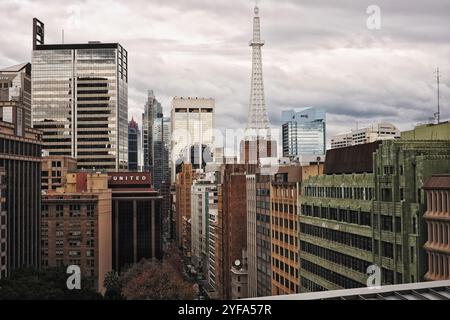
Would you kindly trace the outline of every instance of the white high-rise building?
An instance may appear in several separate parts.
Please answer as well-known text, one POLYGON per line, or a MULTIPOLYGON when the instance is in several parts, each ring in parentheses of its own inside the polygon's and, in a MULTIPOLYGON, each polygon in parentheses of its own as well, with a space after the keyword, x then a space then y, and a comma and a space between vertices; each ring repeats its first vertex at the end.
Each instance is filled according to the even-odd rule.
POLYGON ((193 182, 191 193, 191 252, 192 262, 195 267, 205 275, 209 272, 209 220, 210 214, 216 213, 218 208, 218 191, 215 182, 215 172, 200 173, 198 179, 193 182))
POLYGON ((385 140, 400 139, 400 132, 398 128, 394 125, 390 123, 385 122, 381 122, 364 128, 353 130, 347 133, 337 134, 331 138, 331 147, 332 149, 362 144, 369 143, 381 140, 385 140))
MULTIPOLYGON (((213 132, 214 126, 214 116, 215 100, 210 98, 179 97, 175 97, 172 102, 171 117, 171 161, 172 181, 175 181, 175 177, 177 169, 177 164, 192 162, 191 149, 192 146, 207 146, 212 151, 214 140, 214 136, 213 132)), ((204 158, 200 155, 197 159, 202 159, 204 158)), ((197 164, 193 162, 194 169, 197 164)), ((196 150, 202 150, 202 148, 196 148, 196 150)))

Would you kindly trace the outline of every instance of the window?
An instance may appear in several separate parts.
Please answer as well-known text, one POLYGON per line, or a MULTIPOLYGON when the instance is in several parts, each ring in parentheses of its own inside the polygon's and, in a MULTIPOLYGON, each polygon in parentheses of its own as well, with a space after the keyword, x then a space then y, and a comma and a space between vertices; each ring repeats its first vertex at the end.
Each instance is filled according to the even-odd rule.
POLYGON ((401 233, 401 218, 399 217, 395 217, 395 232, 397 233, 401 233))
POLYGON ((64 215, 64 206, 62 205, 56 205, 56 217, 63 217, 64 215))
POLYGON ((387 202, 392 201, 392 190, 389 188, 382 188, 381 191, 381 195, 382 201, 386 201, 387 202))
POLYGON ((393 221, 392 216, 381 215, 381 230, 385 231, 389 231, 392 232, 393 230, 393 221))

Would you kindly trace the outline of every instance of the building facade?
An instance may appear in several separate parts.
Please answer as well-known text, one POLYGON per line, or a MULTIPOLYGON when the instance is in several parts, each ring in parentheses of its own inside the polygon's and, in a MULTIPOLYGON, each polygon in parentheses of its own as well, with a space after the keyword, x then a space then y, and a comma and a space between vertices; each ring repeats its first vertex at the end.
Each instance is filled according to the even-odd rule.
MULTIPOLYGON (((31 63, 25 63, 21 64, 2 69, 0 71, 0 101, 15 101, 22 105, 21 114, 19 117, 22 124, 25 127, 32 128, 31 117, 31 63)), ((2 108, 0 115, 0 121, 13 122, 12 117, 13 108, 2 108)))
POLYGON ((153 145, 153 183, 155 188, 159 190, 163 182, 167 183, 171 183, 170 164, 170 148, 171 138, 170 134, 171 130, 171 122, 170 118, 159 116, 154 120, 153 131, 153 139, 152 137, 153 145))
POLYGON ((274 176, 266 174, 257 171, 255 175, 256 199, 256 256, 257 278, 257 297, 272 295, 272 266, 271 243, 270 202, 270 196, 271 182, 274 176))
POLYGON ((64 186, 67 173, 73 173, 77 171, 77 163, 76 159, 71 157, 65 156, 48 156, 42 158, 41 181, 41 187, 43 192, 47 192, 50 190, 56 190, 56 189, 64 186))
POLYGON ((247 242, 247 214, 246 185, 246 174, 251 174, 255 172, 256 166, 237 164, 239 165, 227 164, 222 167, 221 193, 222 199, 222 206, 219 212, 220 220, 222 224, 222 237, 220 241, 222 248, 222 264, 220 272, 222 273, 223 285, 222 296, 227 299, 231 299, 231 271, 234 261, 242 257, 242 251, 246 248, 247 242))
POLYGON ((176 213, 175 217, 176 239, 178 246, 183 249, 186 254, 190 253, 190 237, 191 235, 188 229, 188 222, 191 217, 191 190, 193 178, 192 164, 183 164, 181 172, 177 174, 175 187, 176 189, 176 213))
POLYGON ((299 186, 302 179, 302 167, 297 165, 280 167, 271 184, 270 195, 271 256, 272 258, 272 295, 299 293, 299 252, 298 229, 299 220, 297 204, 299 186))
POLYGON ((446 141, 418 141, 401 139, 400 141, 389 140, 384 142, 374 154, 374 170, 375 190, 373 208, 372 212, 375 220, 379 219, 375 236, 375 246, 379 246, 378 251, 380 255, 375 259, 376 264, 389 271, 385 272, 386 277, 384 279, 386 283, 405 283, 422 281, 426 270, 426 259, 423 247, 426 240, 426 228, 423 216, 426 210, 426 199, 422 188, 427 179, 434 174, 447 173, 450 166, 450 139, 446 141), (396 227, 400 223, 402 232, 396 231, 396 227), (387 219, 386 225, 383 224, 383 219, 387 219), (400 255, 400 262, 396 259, 400 255))
POLYGON ((256 228, 257 223, 256 210, 257 205, 256 194, 256 174, 250 174, 246 176, 246 189, 247 211, 247 261, 248 279, 247 283, 248 291, 247 297, 257 297, 257 245, 256 228))
POLYGON ((423 279, 426 269, 426 261, 422 247, 426 240, 426 230, 422 217, 425 211, 425 197, 421 187, 432 174, 448 171, 450 147, 449 142, 441 141, 419 141, 403 140, 386 140, 379 144, 371 144, 375 147, 373 154, 366 152, 369 145, 338 149, 343 154, 337 158, 334 150, 329 151, 334 155, 325 161, 326 175, 310 178, 302 184, 303 194, 299 197, 300 222, 300 275, 301 291, 317 291, 361 287, 366 286, 368 266, 375 265, 380 268, 382 285, 416 282, 423 279), (352 158, 360 160, 367 169, 366 173, 361 172, 362 166, 357 170, 361 173, 349 173, 340 163, 327 163, 338 158, 345 160, 351 154, 352 148, 356 151, 352 158))
POLYGON ((326 150, 326 112, 321 108, 316 108, 312 107, 301 111, 290 110, 282 111, 282 125, 283 157, 287 157, 292 158, 303 155, 324 155, 326 150))
POLYGON ((381 122, 364 128, 353 130, 347 133, 337 134, 331 138, 331 149, 363 144, 370 143, 377 141, 397 139, 401 138, 400 137, 400 132, 392 123, 381 122))
POLYGON ((51 190, 43 196, 42 202, 41 245, 41 262, 43 267, 57 267, 73 265, 79 266, 83 277, 94 279, 96 287, 99 292, 104 292, 104 278, 106 273, 112 270, 112 222, 111 191, 108 187, 108 175, 98 173, 68 173, 65 178, 65 182, 57 191, 51 190))
POLYGON ((79 169, 100 169, 109 171, 128 170, 128 53, 119 43, 110 43, 90 42, 85 44, 48 44, 34 43, 32 57, 32 101, 33 127, 43 132, 44 149, 51 155, 76 157, 79 169))
POLYGON ((219 188, 217 188, 217 210, 210 212, 208 218, 208 234, 209 234, 207 246, 208 246, 208 251, 207 274, 206 278, 208 286, 208 292, 211 298, 216 298, 217 290, 218 286, 217 285, 218 275, 216 270, 217 266, 216 266, 219 256, 218 258, 217 244, 219 227, 218 224, 218 219, 219 203, 220 199, 219 194, 219 188))
POLYGON ((374 178, 372 172, 363 174, 352 174, 324 175, 311 177, 303 182, 301 193, 299 197, 299 209, 300 283, 300 292, 308 292, 360 287, 366 286, 367 274, 367 267, 373 263, 373 227, 371 214, 374 191, 374 178))
MULTIPOLYGON (((0 256, 6 257, 6 261, 0 263, 6 262, 6 275, 22 267, 39 268, 40 264, 40 223, 41 193, 41 161, 42 135, 39 131, 19 125, 16 117, 13 123, 0 121, 0 166, 4 171, 2 178, 2 194, 3 198, 1 220, 2 230, 0 236, 3 243, 0 256)), ((0 101, 0 111, 3 107, 12 108, 21 108, 22 104, 15 101, 0 101)))
POLYGON ((196 267, 197 271, 206 277, 208 273, 209 245, 210 230, 209 228, 210 214, 217 215, 217 203, 218 199, 217 186, 215 183, 215 176, 213 172, 207 173, 199 174, 193 182, 191 194, 191 262, 196 267))
POLYGON ((162 221, 161 208, 162 198, 152 187, 151 177, 149 173, 140 173, 132 172, 125 173, 120 172, 116 173, 108 173, 109 177, 108 185, 112 192, 112 251, 113 269, 119 272, 125 270, 129 265, 137 263, 143 259, 162 259, 163 254, 162 245, 162 221))
POLYGON ((6 277, 7 273, 7 225, 6 204, 6 197, 5 192, 6 188, 5 175, 5 171, 2 166, 0 169, 0 279, 6 277))
POLYGON ((128 171, 139 171, 139 154, 140 136, 140 132, 139 127, 137 122, 132 118, 128 125, 128 171))
POLYGON ((434 175, 425 182, 424 186, 427 202, 427 209, 424 215, 427 231, 427 241, 424 246, 428 260, 428 268, 424 279, 433 281, 450 279, 450 174, 434 175))
MULTIPOLYGON (((207 146, 211 148, 214 142, 214 115, 215 103, 214 99, 206 98, 189 97, 185 98, 181 97, 175 97, 172 102, 171 117, 171 163, 172 179, 174 179, 176 174, 180 171, 182 163, 189 163, 191 160, 191 147, 196 145, 199 146, 207 146)), ((201 154, 198 161, 203 162, 203 154, 201 154)), ((193 163, 195 166, 197 163, 193 163)))
POLYGON ((157 117, 162 117, 163 112, 161 103, 156 99, 155 95, 153 90, 149 90, 147 94, 147 100, 144 106, 144 112, 142 115, 142 133, 143 165, 143 169, 145 172, 149 172, 153 175, 153 130, 154 123, 157 117))
POLYGON ((242 259, 237 259, 239 260, 234 261, 233 265, 231 269, 231 299, 233 300, 244 299, 249 298, 248 291, 249 270, 246 268, 248 267, 247 262, 245 249, 242 254, 242 259))

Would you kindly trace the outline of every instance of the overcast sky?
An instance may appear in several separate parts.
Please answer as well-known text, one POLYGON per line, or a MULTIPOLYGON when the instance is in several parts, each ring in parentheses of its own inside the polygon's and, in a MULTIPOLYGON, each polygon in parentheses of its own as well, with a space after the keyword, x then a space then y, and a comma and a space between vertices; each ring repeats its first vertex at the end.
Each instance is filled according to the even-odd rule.
MULTIPOLYGON (((450 0, 259 0, 263 38, 267 42, 263 49, 263 63, 267 104, 272 125, 279 126, 281 110, 314 106, 327 108, 328 134, 333 134, 378 121, 391 121, 401 129, 411 129, 416 123, 428 120, 436 110, 436 83, 435 68, 440 65, 442 76, 441 99, 443 119, 450 119, 450 0), (367 7, 374 4, 381 8, 381 30, 367 29, 367 7)), ((153 89, 168 115, 172 96, 193 96, 212 97, 216 99, 216 125, 223 128, 245 127, 250 90, 251 48, 247 45, 252 36, 253 0, 206 0, 72 1, 0 0, 2 35, 0 39, 0 68, 31 60, 32 18, 37 17, 45 23, 46 43, 61 43, 61 30, 65 29, 65 43, 75 43, 96 40, 104 42, 120 42, 129 52, 129 115, 140 118, 148 89, 153 89)))

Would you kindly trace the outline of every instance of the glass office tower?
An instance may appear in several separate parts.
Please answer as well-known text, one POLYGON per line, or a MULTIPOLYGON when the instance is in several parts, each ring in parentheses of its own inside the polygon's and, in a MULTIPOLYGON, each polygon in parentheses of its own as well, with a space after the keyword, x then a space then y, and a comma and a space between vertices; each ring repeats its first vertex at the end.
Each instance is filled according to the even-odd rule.
POLYGON ((283 156, 292 158, 297 156, 306 155, 324 155, 326 150, 326 114, 323 109, 311 107, 300 111, 290 110, 282 111, 282 123, 283 151, 283 156))
POLYGON ((64 155, 71 156, 77 159, 79 169, 96 169, 109 171, 126 170, 128 166, 128 60, 126 51, 119 43, 110 43, 90 42, 86 44, 66 44, 48 45, 39 43, 33 44, 32 65, 32 102, 33 126, 43 132, 44 149, 48 151, 50 155, 64 155))

